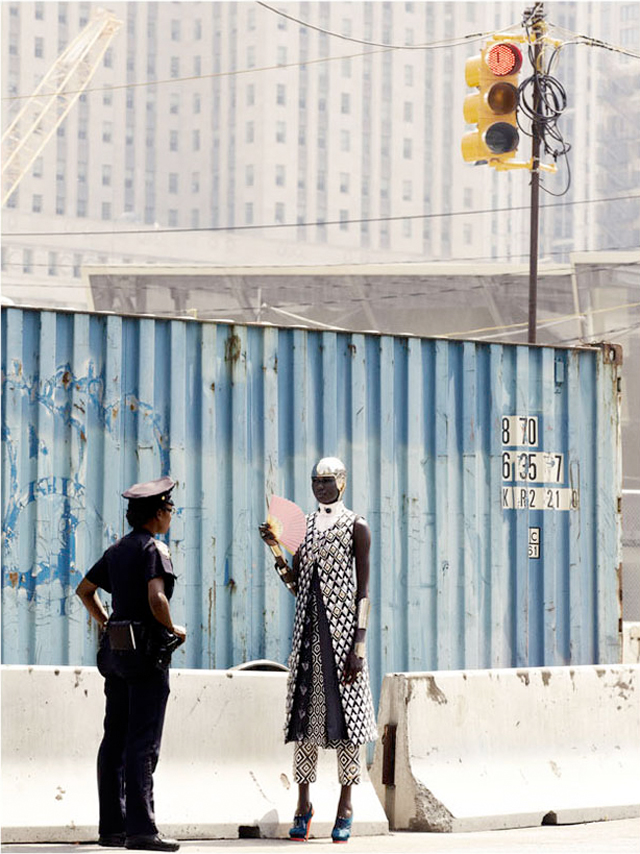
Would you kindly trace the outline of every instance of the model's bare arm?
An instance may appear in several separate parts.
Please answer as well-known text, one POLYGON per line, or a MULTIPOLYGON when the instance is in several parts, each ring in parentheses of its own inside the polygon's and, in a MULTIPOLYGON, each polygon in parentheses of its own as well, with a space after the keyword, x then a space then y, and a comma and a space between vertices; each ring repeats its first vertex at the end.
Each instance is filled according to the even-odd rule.
MULTIPOLYGON (((356 609, 361 599, 368 599, 368 590, 370 570, 369 558, 371 541, 370 529, 364 519, 358 518, 354 527, 354 550, 357 588, 356 595, 356 609)), ((355 654, 355 648, 357 643, 364 643, 366 636, 366 628, 358 628, 357 622, 352 647, 347 660, 343 679, 346 684, 353 683, 364 666, 364 659, 355 654)))
POLYGON ((174 624, 171 617, 169 601, 166 595, 164 581, 163 577, 155 577, 148 582, 148 601, 152 614, 156 620, 183 641, 186 639, 186 631, 184 627, 174 624))

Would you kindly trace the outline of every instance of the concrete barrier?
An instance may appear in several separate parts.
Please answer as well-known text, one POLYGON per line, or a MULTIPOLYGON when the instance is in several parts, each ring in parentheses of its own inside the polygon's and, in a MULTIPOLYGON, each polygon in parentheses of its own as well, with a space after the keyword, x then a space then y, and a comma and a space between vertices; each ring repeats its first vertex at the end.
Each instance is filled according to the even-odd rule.
POLYGON ((455 832, 533 826, 545 823, 570 823, 640 816, 640 724, 639 667, 618 665, 392 674, 385 676, 379 707, 378 725, 384 740, 377 743, 371 777, 387 813, 392 830, 455 832))
MULTIPOLYGON (((155 778, 155 807, 160 830, 182 839, 197 838, 286 837, 296 805, 297 790, 292 777, 292 745, 283 745, 286 673, 265 672, 173 670, 161 756, 155 778)), ((96 754, 101 737, 104 708, 103 679, 95 668, 3 666, 2 672, 2 843, 31 842, 83 842, 97 839, 98 808, 96 780, 96 754)), ((334 821, 339 792, 334 751, 321 752, 317 784, 311 787, 315 813, 311 836, 328 836, 334 821)), ((354 835, 388 833, 388 821, 366 773, 364 782, 354 790, 354 835)))
POLYGON ((623 664, 636 664, 640 663, 640 622, 630 622, 625 621, 623 624, 623 649, 622 660, 623 664))

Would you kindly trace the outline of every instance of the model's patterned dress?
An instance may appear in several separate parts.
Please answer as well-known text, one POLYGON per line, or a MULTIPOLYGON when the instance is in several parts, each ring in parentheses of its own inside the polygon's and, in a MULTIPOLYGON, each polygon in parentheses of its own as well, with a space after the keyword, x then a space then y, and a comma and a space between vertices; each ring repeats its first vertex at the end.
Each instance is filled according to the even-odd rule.
POLYGON ((338 741, 347 741, 356 746, 378 738, 366 660, 362 671, 352 685, 343 685, 342 678, 356 628, 356 589, 353 546, 353 531, 357 516, 351 511, 345 509, 332 528, 323 532, 316 530, 316 513, 307 515, 307 531, 299 555, 298 589, 289 668, 285 737, 287 741, 305 741, 325 747, 336 747, 338 741))

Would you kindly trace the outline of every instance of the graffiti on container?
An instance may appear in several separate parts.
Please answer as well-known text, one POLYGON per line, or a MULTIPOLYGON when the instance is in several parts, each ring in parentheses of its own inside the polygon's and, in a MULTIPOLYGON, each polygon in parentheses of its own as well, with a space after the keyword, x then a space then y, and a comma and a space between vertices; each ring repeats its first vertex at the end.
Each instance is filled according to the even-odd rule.
POLYGON ((117 413, 128 407, 134 418, 148 420, 160 466, 167 471, 169 450, 160 414, 133 394, 107 399, 104 380, 91 361, 84 376, 75 375, 68 364, 59 366, 51 377, 25 376, 21 365, 14 362, 12 371, 3 376, 3 399, 12 406, 27 407, 28 414, 14 426, 6 407, 2 430, 4 453, 5 502, 3 508, 2 545, 2 587, 14 591, 23 591, 29 602, 33 600, 40 585, 61 584, 65 594, 60 601, 60 613, 64 614, 70 586, 75 584, 74 573, 87 571, 85 566, 76 568, 77 543, 82 539, 81 559, 103 549, 105 541, 114 542, 121 533, 105 522, 100 509, 87 493, 86 468, 87 438, 94 434, 102 440, 105 434, 115 434, 122 429, 117 413), (71 458, 60 465, 48 445, 49 434, 65 431, 69 439, 75 435, 79 441, 71 443, 71 458), (41 462, 47 473, 42 473, 41 462))

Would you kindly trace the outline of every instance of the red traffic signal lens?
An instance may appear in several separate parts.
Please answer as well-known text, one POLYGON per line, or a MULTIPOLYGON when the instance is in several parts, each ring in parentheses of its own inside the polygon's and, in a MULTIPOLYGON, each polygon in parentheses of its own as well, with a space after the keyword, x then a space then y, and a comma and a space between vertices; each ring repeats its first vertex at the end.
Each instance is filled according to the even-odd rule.
POLYGON ((518 104, 518 89, 510 83, 502 82, 494 84, 490 89, 487 96, 487 102, 492 112, 498 115, 505 115, 515 111, 518 104))
POLYGON ((520 50, 516 45, 506 42, 502 42, 493 45, 486 54, 486 62, 491 72, 497 76, 506 76, 518 72, 522 65, 522 55, 520 50))
POLYGON ((488 128, 483 139, 487 147, 495 154, 502 154, 513 151, 517 148, 519 140, 518 132, 514 126, 505 122, 496 122, 488 128))

